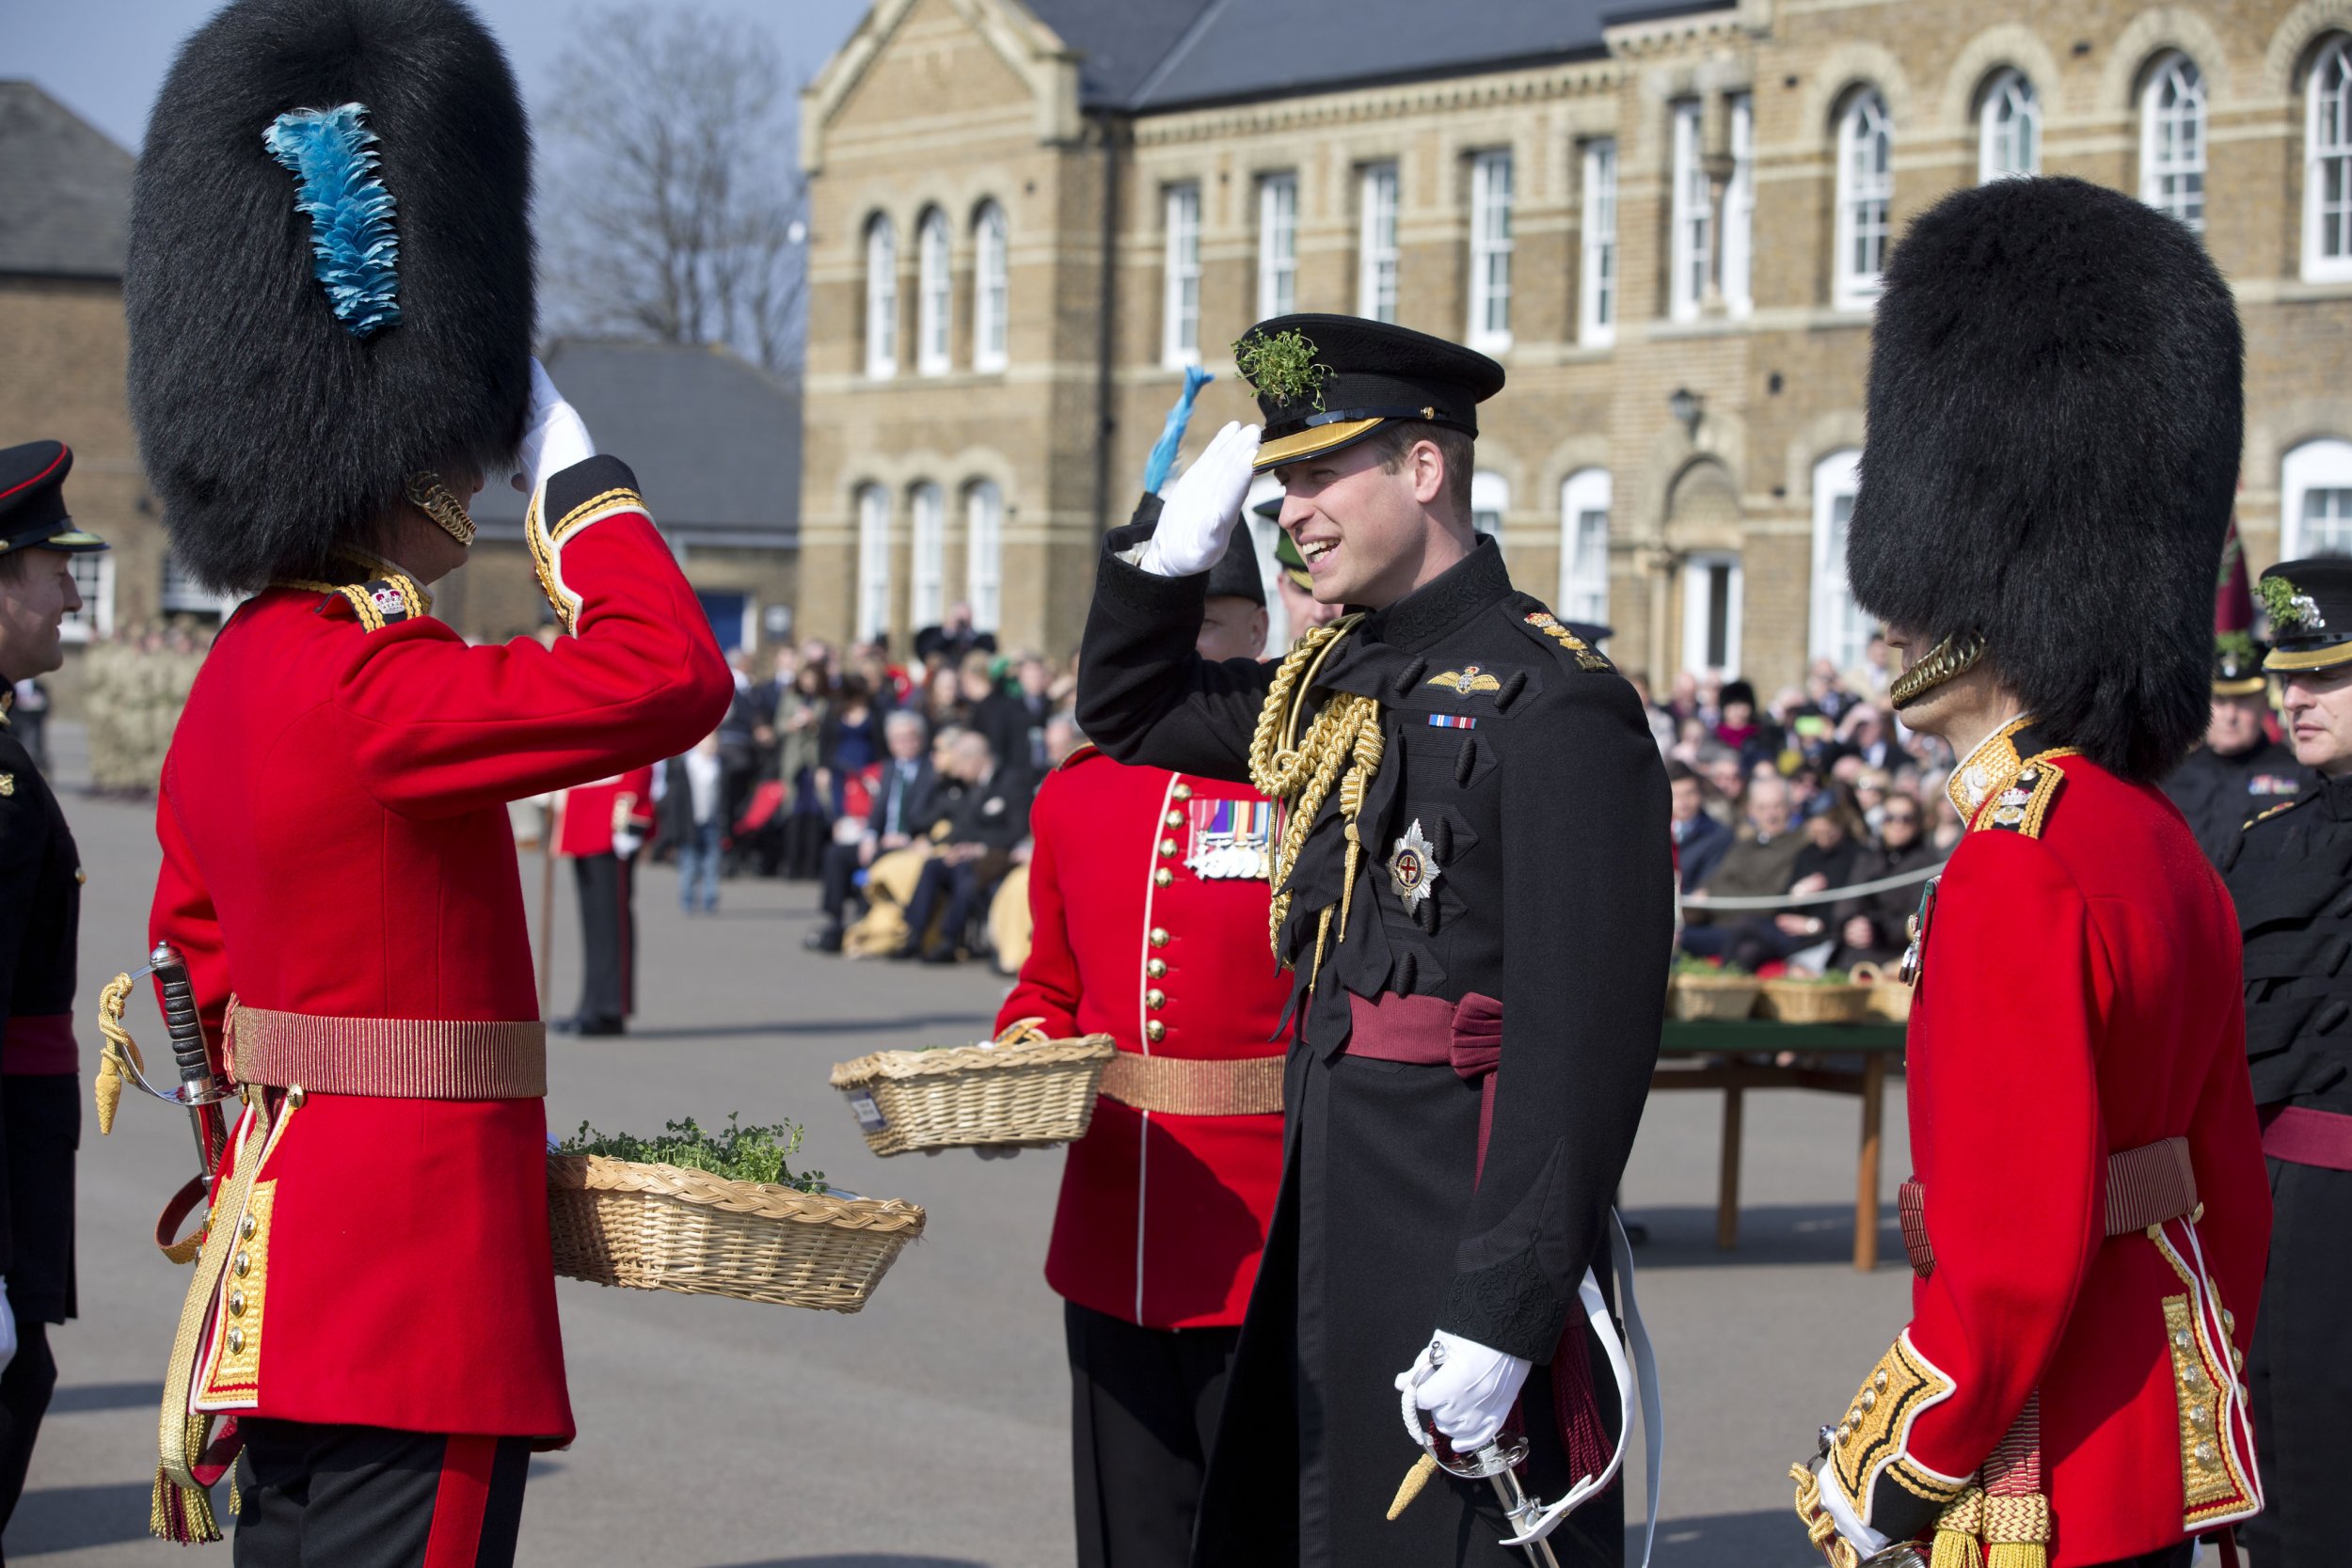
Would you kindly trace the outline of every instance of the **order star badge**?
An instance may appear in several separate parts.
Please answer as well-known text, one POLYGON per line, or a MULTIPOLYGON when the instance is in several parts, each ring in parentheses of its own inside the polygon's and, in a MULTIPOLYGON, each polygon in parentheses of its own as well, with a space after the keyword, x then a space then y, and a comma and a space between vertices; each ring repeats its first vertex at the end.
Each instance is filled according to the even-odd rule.
POLYGON ((1420 820, 1416 817, 1405 834, 1396 840, 1388 864, 1392 889, 1410 912, 1432 895, 1434 883, 1443 871, 1434 859, 1434 846, 1424 837, 1420 820))

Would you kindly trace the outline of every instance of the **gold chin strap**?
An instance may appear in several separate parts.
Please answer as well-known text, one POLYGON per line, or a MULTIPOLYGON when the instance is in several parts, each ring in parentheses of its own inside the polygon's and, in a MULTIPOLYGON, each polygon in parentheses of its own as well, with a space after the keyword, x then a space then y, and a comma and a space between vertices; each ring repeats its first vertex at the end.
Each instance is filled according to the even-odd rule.
POLYGON ((421 471, 407 476, 405 486, 407 499, 429 515, 460 545, 469 546, 476 535, 476 526, 465 508, 448 489, 439 477, 428 471, 421 471))
POLYGON ((1893 682, 1889 691, 1890 700, 1899 710, 1931 690, 1974 668, 1986 654, 1985 639, 1972 632, 1947 637, 1893 682))
POLYGON ((1358 820, 1366 788, 1381 764, 1384 748, 1379 704, 1369 696, 1334 692, 1301 736, 1298 723, 1311 696, 1315 672, 1363 618, 1359 612, 1310 631, 1296 642, 1277 672, 1263 706, 1248 752, 1252 786, 1280 803, 1285 816, 1269 861, 1270 938, 1279 958, 1279 935, 1293 898, 1286 882, 1323 804, 1338 783, 1347 847, 1340 903, 1319 911, 1315 950, 1309 974, 1311 990, 1317 976, 1335 912, 1343 942, 1362 848, 1358 820))

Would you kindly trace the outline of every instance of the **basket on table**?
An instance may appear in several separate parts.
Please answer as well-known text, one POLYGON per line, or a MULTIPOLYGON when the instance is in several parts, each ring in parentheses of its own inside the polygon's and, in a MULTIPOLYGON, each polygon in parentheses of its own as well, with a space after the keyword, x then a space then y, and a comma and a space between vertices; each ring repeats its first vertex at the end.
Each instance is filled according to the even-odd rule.
POLYGON ((707 1294, 850 1313, 859 1311, 906 1243, 922 1235, 926 1211, 914 1204, 726 1179, 697 1169, 579 1154, 549 1154, 548 1171, 555 1274, 606 1285, 707 1294))
POLYGON ((1674 974, 1670 989, 1670 1005, 1673 1017, 1679 1022, 1735 1022, 1748 1018, 1762 989, 1762 982, 1747 974, 1711 974, 1684 972, 1674 974))
POLYGON ((1866 990, 1866 1010, 1868 1016, 1895 1022, 1907 1022, 1912 1007, 1914 988, 1900 979, 1892 967, 1867 960, 1854 965, 1850 972, 1856 982, 1864 983, 1866 990))
POLYGON ((878 1155, 958 1147, 1042 1147, 1071 1142, 1086 1134, 1104 1068, 1117 1053, 1113 1037, 1104 1034, 1060 1039, 1048 1038, 1032 1020, 1010 1026, 992 1044, 917 1051, 897 1050, 877 1053, 834 1067, 830 1082, 847 1097, 868 1146, 878 1155))
POLYGON ((1765 1015, 1791 1024, 1853 1023, 1863 1021, 1868 1012, 1871 986, 1816 979, 1772 979, 1762 982, 1762 1005, 1765 1015))

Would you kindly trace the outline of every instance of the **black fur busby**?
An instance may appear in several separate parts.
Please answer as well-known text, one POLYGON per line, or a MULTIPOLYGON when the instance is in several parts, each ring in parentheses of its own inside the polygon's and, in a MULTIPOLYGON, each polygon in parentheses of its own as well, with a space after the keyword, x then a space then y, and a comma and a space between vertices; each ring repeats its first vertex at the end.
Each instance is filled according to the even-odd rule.
POLYGON ((365 545, 415 471, 473 467, 491 477, 511 469, 528 405, 533 315, 529 130, 513 75, 494 38, 461 0, 233 0, 185 42, 154 106, 135 178, 125 293, 130 332, 129 391, 144 460, 179 561, 201 581, 223 592, 253 591, 276 576, 325 577, 337 546, 365 545))
POLYGON ((2208 722, 2214 585, 2238 474, 2242 436, 2242 338, 2232 296, 2197 236, 2176 221, 2122 194, 2069 178, 2004 179, 1950 195, 1915 221, 1890 258, 1875 324, 1867 392, 1867 436, 1849 539, 1849 580, 1867 611, 1933 639, 1970 632, 1985 638, 1989 660, 2053 735, 2123 777, 2146 781, 2163 773, 2191 748, 2208 722))

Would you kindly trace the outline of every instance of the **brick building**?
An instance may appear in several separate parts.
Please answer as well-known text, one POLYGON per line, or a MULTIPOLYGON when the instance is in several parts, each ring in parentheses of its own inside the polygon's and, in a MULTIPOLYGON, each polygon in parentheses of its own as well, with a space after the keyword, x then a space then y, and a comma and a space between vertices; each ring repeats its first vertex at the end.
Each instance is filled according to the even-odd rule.
POLYGON ((1247 415, 1227 344, 1254 319, 1292 308, 1380 315, 1486 348, 1508 367, 1509 388, 1484 412, 1475 502, 1519 581, 1568 615, 1611 621, 1627 665, 1735 669, 1777 685, 1821 655, 1851 665, 1867 634, 1841 574, 1873 297, 1885 247, 1911 217, 1954 185, 2022 170, 2075 175, 2136 193, 2199 228, 2237 291, 2248 332, 2248 434, 2240 522, 2253 562, 2352 546, 2352 0, 2142 5, 2105 0, 1741 0, 1736 5, 1616 8, 1588 0, 1488 0, 1436 11, 1408 0, 1357 0, 1343 21, 1316 0, 882 0, 804 96, 802 152, 813 182, 801 628, 813 635, 906 634, 961 598, 1011 642, 1069 650, 1082 623, 1099 529, 1123 517, 1185 363, 1217 370, 1195 424, 1247 415))

